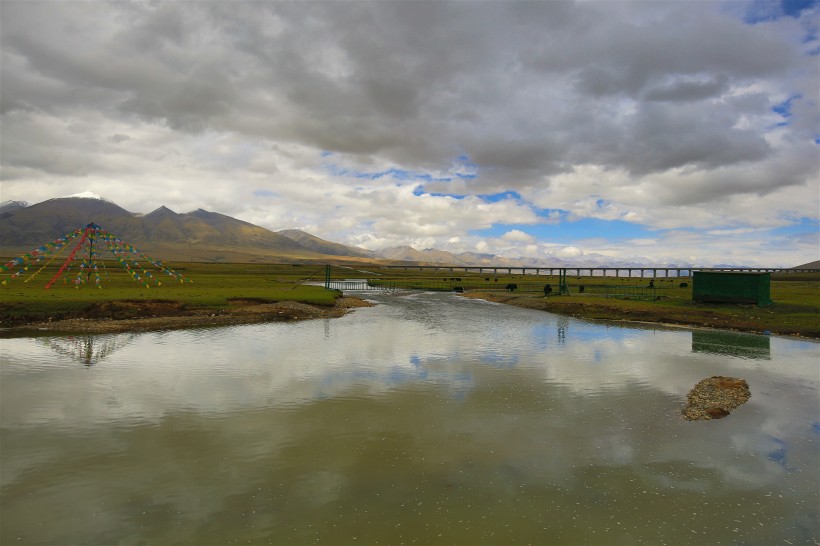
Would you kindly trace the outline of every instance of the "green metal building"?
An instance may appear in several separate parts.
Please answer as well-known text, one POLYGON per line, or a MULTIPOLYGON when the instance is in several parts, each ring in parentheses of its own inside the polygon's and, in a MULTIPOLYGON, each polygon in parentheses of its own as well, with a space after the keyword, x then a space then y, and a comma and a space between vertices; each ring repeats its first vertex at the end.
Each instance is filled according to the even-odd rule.
POLYGON ((748 303, 760 306, 767 306, 773 303, 770 297, 770 285, 771 277, 770 273, 732 272, 693 271, 693 286, 692 299, 696 301, 709 302, 748 303))

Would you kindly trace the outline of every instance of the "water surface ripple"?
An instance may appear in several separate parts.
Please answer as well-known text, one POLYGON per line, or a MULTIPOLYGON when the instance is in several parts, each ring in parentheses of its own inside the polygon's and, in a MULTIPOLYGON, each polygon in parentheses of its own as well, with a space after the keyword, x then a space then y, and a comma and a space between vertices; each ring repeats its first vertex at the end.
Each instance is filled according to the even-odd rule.
POLYGON ((673 544, 813 544, 820 535, 818 512, 820 408, 817 343, 731 333, 608 326, 443 294, 373 295, 379 305, 336 319, 154 333, 2 339, 0 351, 0 543, 5 544, 673 544), (679 416, 687 392, 700 378, 729 374, 749 381, 751 400, 720 421, 688 422, 679 416))

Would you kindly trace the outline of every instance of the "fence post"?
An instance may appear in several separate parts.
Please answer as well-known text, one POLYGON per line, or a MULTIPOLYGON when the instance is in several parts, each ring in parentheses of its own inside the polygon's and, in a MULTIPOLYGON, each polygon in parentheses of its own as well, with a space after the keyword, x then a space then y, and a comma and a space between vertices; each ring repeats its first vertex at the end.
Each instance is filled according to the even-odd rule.
POLYGON ((559 269, 559 294, 563 295, 568 294, 567 279, 567 269, 559 269))

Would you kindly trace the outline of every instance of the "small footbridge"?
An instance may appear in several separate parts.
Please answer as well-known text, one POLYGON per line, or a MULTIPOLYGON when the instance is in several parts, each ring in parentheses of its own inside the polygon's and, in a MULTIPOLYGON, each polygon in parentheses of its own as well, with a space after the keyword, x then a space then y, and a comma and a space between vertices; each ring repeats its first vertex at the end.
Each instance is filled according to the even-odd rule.
POLYGON ((348 291, 386 292, 394 292, 400 288, 394 283, 382 282, 374 283, 366 279, 354 279, 332 280, 328 279, 325 283, 325 288, 339 290, 347 292, 348 291))

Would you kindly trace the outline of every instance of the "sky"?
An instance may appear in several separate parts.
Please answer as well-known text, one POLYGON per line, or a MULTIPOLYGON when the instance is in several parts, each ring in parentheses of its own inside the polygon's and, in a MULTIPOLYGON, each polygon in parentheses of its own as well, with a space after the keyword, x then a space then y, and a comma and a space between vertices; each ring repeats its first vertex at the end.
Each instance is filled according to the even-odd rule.
POLYGON ((820 259, 820 6, 816 0, 703 2, 487 1, 118 2, 5 0, 0 5, 0 200, 42 201, 90 190, 133 212, 147 213, 163 205, 179 213, 205 208, 274 230, 301 229, 325 239, 375 250, 399 245, 577 262, 635 260, 659 264, 793 266, 820 259))

